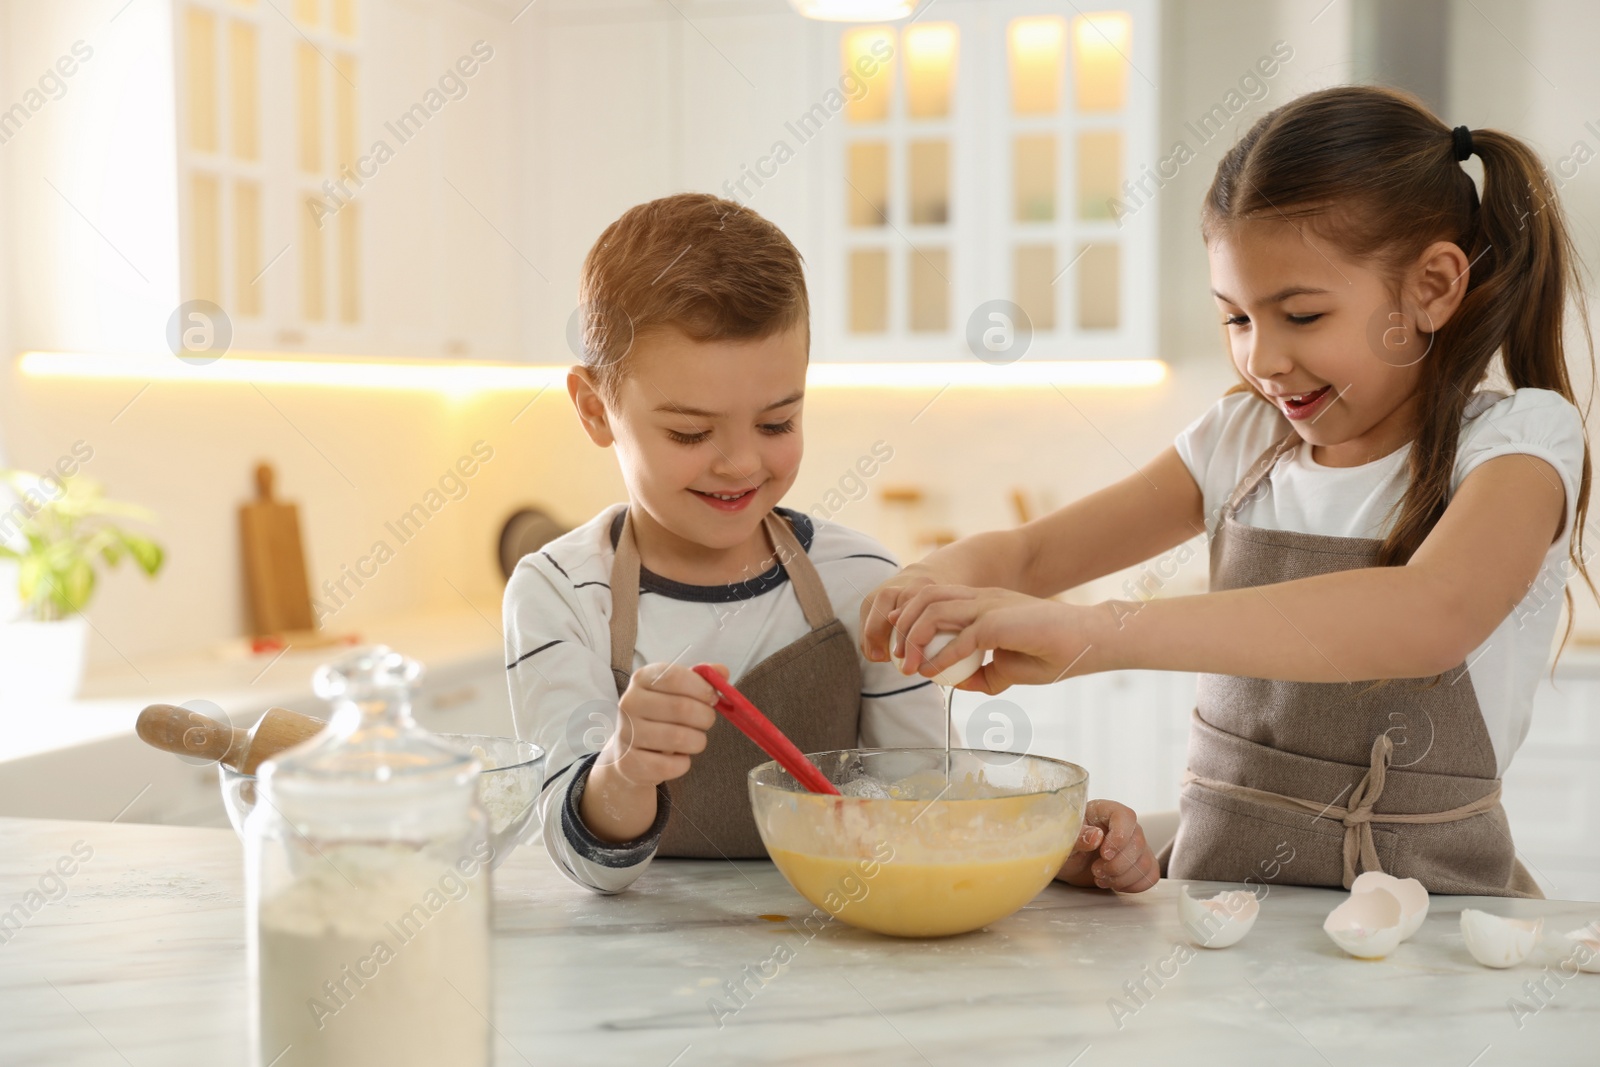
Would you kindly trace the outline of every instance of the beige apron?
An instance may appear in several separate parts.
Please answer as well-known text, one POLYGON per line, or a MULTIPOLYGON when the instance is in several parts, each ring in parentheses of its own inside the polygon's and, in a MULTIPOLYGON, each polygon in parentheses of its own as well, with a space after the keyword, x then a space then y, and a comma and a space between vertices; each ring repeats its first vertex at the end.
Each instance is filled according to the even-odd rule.
MULTIPOLYGON (((1177 837, 1162 858, 1163 872, 1174 878, 1349 887, 1357 873, 1376 870, 1419 879, 1430 892, 1503 896, 1542 896, 1516 857, 1500 796, 1495 755, 1465 663, 1439 678, 1346 683, 1308 683, 1201 674, 1190 738, 1177 837)), ((1376 566, 1381 541, 1252 528, 1234 519, 1239 507, 1267 480, 1278 459, 1301 442, 1293 431, 1263 454, 1234 490, 1209 547, 1212 591, 1264 586, 1343 570, 1376 566)))
MULTIPOLYGON (((835 614, 821 579, 786 520, 771 511, 762 522, 811 628, 805 636, 769 655, 733 683, 805 754, 858 746, 862 675, 854 641, 835 614)), ((771 758, 720 715, 708 733, 706 750, 692 758, 688 774, 667 784, 671 811, 657 855, 664 857, 721 858, 767 858, 755 824, 748 795, 747 774, 755 766, 771 758)), ((624 521, 612 570, 611 665, 620 698, 631 678, 637 631, 640 563, 630 515, 624 521)))

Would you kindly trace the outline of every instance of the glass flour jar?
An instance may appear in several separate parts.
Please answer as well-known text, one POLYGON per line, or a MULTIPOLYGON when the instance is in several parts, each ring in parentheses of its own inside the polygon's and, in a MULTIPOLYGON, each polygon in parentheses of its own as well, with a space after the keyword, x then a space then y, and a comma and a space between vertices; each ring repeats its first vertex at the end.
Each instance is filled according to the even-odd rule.
POLYGON ((362 648, 316 671, 315 692, 335 706, 329 726, 312 739, 261 765, 257 802, 245 823, 248 958, 252 991, 251 1052, 258 1067, 312 1067, 488 1065, 490 1056, 490 854, 486 819, 477 799, 478 761, 439 740, 411 719, 411 693, 421 666, 386 647, 362 648))

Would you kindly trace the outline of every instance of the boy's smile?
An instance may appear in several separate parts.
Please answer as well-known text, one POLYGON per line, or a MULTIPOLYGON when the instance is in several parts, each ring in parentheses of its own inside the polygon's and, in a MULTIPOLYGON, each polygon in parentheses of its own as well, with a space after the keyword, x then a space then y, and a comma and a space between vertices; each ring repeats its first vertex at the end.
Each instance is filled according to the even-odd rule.
POLYGON ((802 454, 801 413, 808 356, 808 329, 804 323, 760 339, 696 342, 677 329, 663 328, 637 338, 613 400, 597 413, 582 386, 570 387, 591 437, 601 444, 614 444, 633 507, 635 533, 643 565, 663 576, 697 585, 728 584, 758 575, 771 567, 773 552, 761 527, 762 519, 792 487, 802 454), (601 415, 598 434, 593 416, 601 415))

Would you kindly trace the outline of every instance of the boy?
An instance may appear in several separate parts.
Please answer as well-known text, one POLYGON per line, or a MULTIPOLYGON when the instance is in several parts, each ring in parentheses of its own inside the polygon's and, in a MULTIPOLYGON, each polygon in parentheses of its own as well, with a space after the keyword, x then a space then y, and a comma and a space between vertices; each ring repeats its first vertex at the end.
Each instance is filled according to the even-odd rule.
MULTIPOLYGON (((898 569, 886 550, 867 535, 777 506, 794 482, 801 457, 801 415, 809 350, 809 308, 799 254, 780 230, 748 209, 708 195, 681 194, 631 208, 600 236, 583 263, 584 362, 569 373, 568 390, 586 434, 600 447, 615 447, 629 499, 519 562, 503 601, 511 697, 518 735, 546 747, 548 774, 540 812, 546 846, 558 866, 578 883, 611 894, 631 885, 655 855, 739 859, 765 856, 750 810, 744 776, 767 757, 712 710, 717 694, 689 668, 704 661, 718 664, 803 752, 860 747, 943 747, 947 725, 942 694, 929 680, 903 676, 892 665, 864 662, 858 652, 858 608, 863 595, 898 569)), ((1111 802, 1095 802, 1061 877, 1135 892, 1155 883, 1155 865, 1131 811, 1111 802)))

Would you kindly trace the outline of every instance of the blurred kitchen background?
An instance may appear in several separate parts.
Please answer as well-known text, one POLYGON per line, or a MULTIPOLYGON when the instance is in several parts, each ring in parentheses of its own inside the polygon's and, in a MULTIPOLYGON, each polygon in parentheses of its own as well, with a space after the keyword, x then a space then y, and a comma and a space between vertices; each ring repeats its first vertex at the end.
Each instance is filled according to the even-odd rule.
MULTIPOLYGON (((22 624, 0 625, 0 814, 222 824, 214 771, 142 748, 130 727, 144 702, 207 700, 242 727, 274 703, 317 714, 308 676, 328 649, 252 645, 238 509, 256 496, 256 464, 273 465, 278 498, 296 503, 312 604, 323 634, 391 642, 432 668, 419 715, 442 729, 510 733, 499 627, 502 537, 511 516, 510 551, 623 497, 613 458, 583 438, 564 394, 581 257, 604 226, 631 204, 681 190, 709 190, 750 205, 784 228, 807 258, 813 309, 813 381, 806 406, 806 462, 788 505, 870 531, 908 560, 949 538, 1019 521, 1117 479, 1155 454, 1232 382, 1212 304, 1196 211, 1219 155, 1258 116, 1303 91, 1359 80, 1417 91, 1449 123, 1512 130, 1545 153, 1588 263, 1600 260, 1599 8, 1579 0, 1135 0, 1099 8, 1052 0, 937 0, 908 17, 880 0, 0 0, 0 468, 75 470, 157 518, 126 523, 166 549, 158 575, 104 567, 85 613, 86 670, 22 624), (1033 332, 1021 359, 976 359, 994 300, 1020 305, 1033 332), (855 9, 856 23, 804 17, 805 10, 855 9)), ((1085 763, 1096 791, 1148 810, 1174 807, 1194 677, 1131 672, 957 705, 968 736, 1085 763)), ((1600 610, 1580 599, 1575 632, 1505 787, 1520 851, 1552 896, 1600 898, 1600 610)), ((1204 589, 1205 554, 1153 578, 1119 574, 1073 597, 1127 596, 1130 579, 1157 596, 1204 589)), ((15 566, 0 561, 0 618, 20 615, 15 566)))

